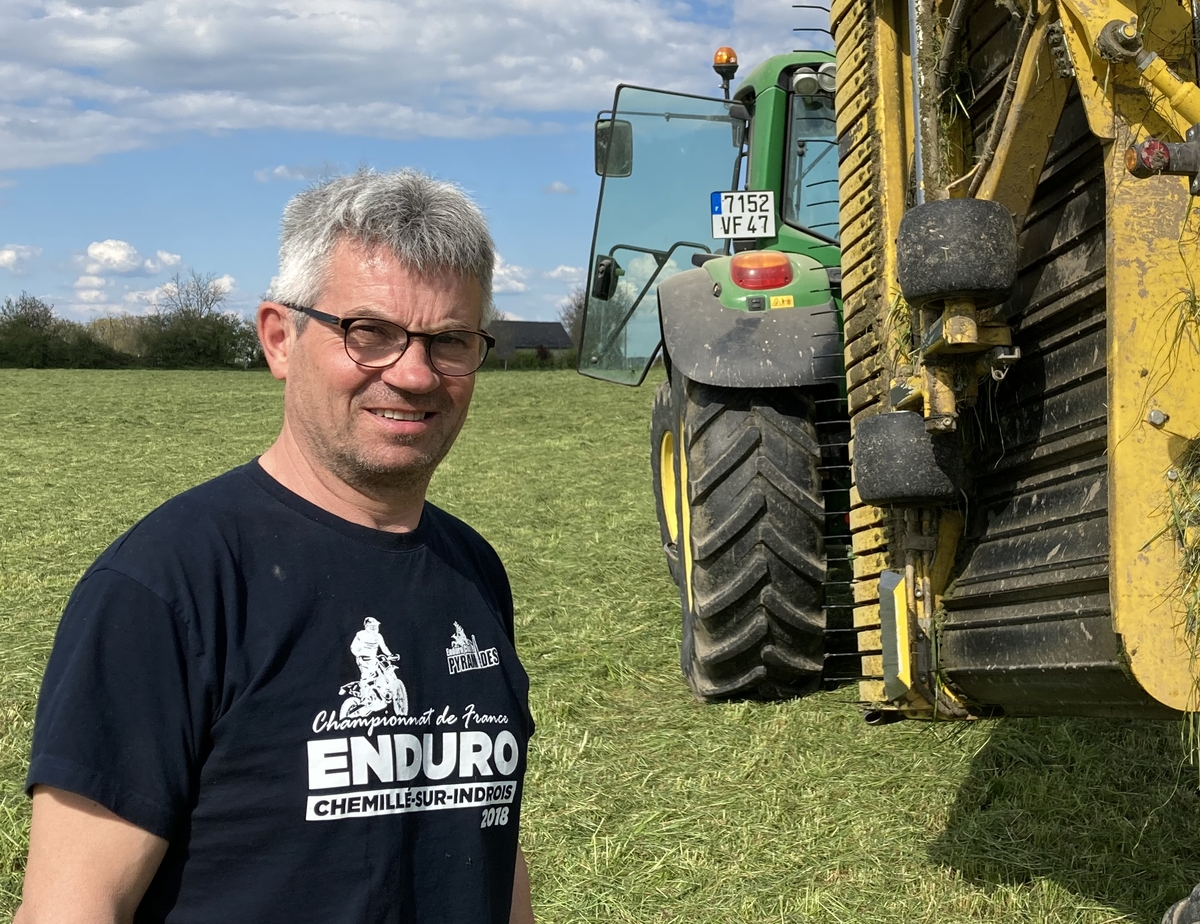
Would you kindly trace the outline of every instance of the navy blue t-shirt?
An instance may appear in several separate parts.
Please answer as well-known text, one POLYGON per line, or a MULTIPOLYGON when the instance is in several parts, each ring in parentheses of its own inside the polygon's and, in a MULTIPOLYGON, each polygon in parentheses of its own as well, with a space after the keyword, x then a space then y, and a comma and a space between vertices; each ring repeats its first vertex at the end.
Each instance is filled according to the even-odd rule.
POLYGON ((38 703, 28 787, 41 783, 83 795, 169 842, 168 852, 136 914, 139 922, 424 922, 440 924, 508 922, 527 744, 534 727, 528 708, 528 679, 514 651, 512 598, 504 570, 492 547, 461 521, 426 503, 418 529, 405 535, 374 530, 338 519, 287 490, 252 462, 170 500, 116 541, 83 576, 64 611, 38 703))

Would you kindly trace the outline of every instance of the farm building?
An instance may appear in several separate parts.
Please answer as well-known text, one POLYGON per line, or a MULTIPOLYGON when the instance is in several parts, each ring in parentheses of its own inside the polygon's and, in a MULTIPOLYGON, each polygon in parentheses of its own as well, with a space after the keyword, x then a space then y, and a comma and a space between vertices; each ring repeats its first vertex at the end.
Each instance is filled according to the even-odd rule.
POLYGON ((525 363, 535 361, 549 362, 553 360, 562 361, 573 348, 573 344, 568 333, 559 322, 524 321, 520 320, 495 320, 489 326, 489 332, 497 339, 493 354, 506 368, 510 362, 519 358, 525 363))

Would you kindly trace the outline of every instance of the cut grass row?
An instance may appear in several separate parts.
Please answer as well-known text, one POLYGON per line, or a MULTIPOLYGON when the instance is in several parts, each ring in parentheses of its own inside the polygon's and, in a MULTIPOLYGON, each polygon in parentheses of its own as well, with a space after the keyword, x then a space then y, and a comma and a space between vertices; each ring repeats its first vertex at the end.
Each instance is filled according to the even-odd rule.
MULTIPOLYGON (((851 688, 786 704, 701 707, 690 699, 678 675, 678 601, 663 564, 648 486, 646 433, 651 390, 600 385, 569 373, 481 373, 471 419, 433 484, 433 499, 479 528, 497 547, 509 568, 516 596, 520 650, 531 675, 538 732, 531 754, 523 837, 532 867, 536 909, 542 922, 869 922, 873 924, 1157 921, 1166 905, 1200 881, 1200 806, 1194 772, 1180 766, 1179 726, 1169 723, 1067 720, 1016 721, 936 727, 906 723, 874 730, 862 723, 851 688)), ((12 913, 19 893, 28 819, 22 783, 37 687, 59 613, 77 577, 108 542, 161 500, 256 454, 269 444, 280 422, 280 386, 264 373, 0 371, 0 913, 12 913)))

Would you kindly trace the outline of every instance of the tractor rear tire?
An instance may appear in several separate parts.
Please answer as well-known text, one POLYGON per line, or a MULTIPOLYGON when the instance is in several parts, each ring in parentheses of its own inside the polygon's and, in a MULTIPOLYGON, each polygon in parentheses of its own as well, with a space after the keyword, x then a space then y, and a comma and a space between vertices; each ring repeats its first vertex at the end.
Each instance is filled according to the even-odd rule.
POLYGON ((652 405, 650 432, 650 456, 653 488, 662 545, 671 577, 677 585, 681 583, 678 548, 680 504, 679 492, 678 445, 679 414, 672 402, 670 381, 663 381, 657 388, 652 405))
POLYGON ((678 441, 680 484, 687 496, 680 498, 679 581, 683 614, 681 668, 694 695, 703 702, 739 698, 778 700, 812 693, 822 685, 826 620, 823 608, 824 560, 824 504, 819 473, 821 451, 815 431, 816 406, 812 395, 799 388, 759 389, 720 388, 686 380, 675 371, 671 391, 672 402, 682 410, 684 440, 678 441))

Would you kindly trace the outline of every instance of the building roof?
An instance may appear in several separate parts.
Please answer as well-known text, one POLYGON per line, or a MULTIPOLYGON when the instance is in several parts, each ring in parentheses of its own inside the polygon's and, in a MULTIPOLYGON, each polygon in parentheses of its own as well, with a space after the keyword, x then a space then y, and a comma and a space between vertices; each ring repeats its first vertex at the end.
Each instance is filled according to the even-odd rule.
POLYGON ((569 349, 574 347, 569 335, 560 322, 554 321, 546 322, 510 320, 497 320, 489 323, 489 331, 497 340, 495 351, 500 358, 510 358, 516 350, 544 348, 548 350, 569 349))

